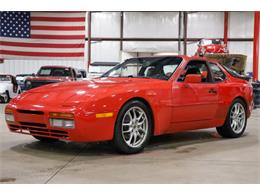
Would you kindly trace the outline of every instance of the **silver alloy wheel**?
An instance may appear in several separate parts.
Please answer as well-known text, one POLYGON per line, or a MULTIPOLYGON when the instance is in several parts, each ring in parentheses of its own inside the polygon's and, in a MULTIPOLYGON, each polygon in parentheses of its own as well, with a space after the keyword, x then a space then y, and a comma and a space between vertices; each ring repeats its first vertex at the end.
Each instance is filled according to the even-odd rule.
POLYGON ((230 114, 230 122, 232 130, 237 134, 241 133, 243 130, 245 125, 246 115, 244 106, 241 103, 237 102, 232 106, 230 114))
POLYGON ((135 106, 136 107, 131 107, 124 115, 122 122, 122 128, 121 126, 122 132, 122 136, 125 142, 129 147, 136 148, 140 147, 144 142, 146 139, 148 132, 148 119, 146 114, 142 108, 135 106))

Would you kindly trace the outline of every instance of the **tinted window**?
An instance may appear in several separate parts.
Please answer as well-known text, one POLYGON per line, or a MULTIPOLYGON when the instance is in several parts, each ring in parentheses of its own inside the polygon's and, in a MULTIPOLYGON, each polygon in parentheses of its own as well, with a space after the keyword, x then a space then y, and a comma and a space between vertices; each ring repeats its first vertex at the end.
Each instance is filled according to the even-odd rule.
POLYGON ((209 82, 211 81, 209 71, 205 61, 203 61, 193 60, 189 62, 185 68, 185 74, 181 75, 178 81, 184 81, 186 76, 186 75, 191 74, 197 74, 201 75, 202 79, 202 82, 209 82))
POLYGON ((219 66, 213 63, 209 63, 209 67, 211 71, 212 75, 213 78, 215 82, 219 82, 225 80, 226 78, 226 74, 225 76, 224 72, 218 67, 219 66))
POLYGON ((234 70, 226 66, 224 66, 224 67, 228 73, 230 73, 232 76, 237 77, 241 77, 241 74, 238 73, 234 70))

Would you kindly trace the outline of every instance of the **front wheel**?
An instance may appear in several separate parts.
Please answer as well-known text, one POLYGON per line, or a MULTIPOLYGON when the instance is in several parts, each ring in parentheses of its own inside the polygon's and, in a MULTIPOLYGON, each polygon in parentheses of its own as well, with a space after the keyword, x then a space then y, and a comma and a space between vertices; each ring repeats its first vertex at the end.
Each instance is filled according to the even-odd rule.
POLYGON ((242 136, 246 128, 247 123, 246 108, 246 104, 240 99, 236 99, 232 104, 227 115, 226 120, 223 126, 219 127, 217 127, 217 131, 222 137, 231 138, 236 138, 242 136))
POLYGON ((119 113, 115 126, 114 137, 113 142, 117 150, 122 153, 130 154, 137 153, 143 150, 145 146, 148 142, 151 135, 152 125, 152 120, 150 110, 143 102, 134 100, 125 104, 119 113))

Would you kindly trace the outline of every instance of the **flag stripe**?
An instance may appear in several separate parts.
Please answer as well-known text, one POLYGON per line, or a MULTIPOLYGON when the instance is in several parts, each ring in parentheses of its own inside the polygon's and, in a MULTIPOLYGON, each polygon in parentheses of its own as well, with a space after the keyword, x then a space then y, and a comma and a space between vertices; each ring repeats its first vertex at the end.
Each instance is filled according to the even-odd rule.
POLYGON ((24 56, 8 55, 6 54, 4 55, 0 54, 0 56, 2 55, 2 58, 5 59, 18 59, 16 60, 23 59, 27 59, 25 60, 29 59, 40 60, 38 59, 49 60, 58 60, 56 59, 63 60, 77 60, 82 61, 82 58, 84 57, 69 57, 71 56, 65 57, 55 57, 47 56, 49 57, 45 56, 24 56))
POLYGON ((84 57, 84 52, 80 52, 76 53, 77 52, 71 53, 66 53, 50 52, 26 52, 20 51, 4 50, 0 50, 0 54, 14 55, 21 56, 36 56, 53 57, 84 57))
POLYGON ((59 44, 43 43, 36 43, 20 42, 14 42, 4 41, 0 41, 0 45, 6 46, 23 47, 46 48, 84 48, 84 44, 59 44))
POLYGON ((48 17, 46 16, 50 17, 48 16, 55 17, 62 17, 66 18, 81 17, 85 17, 85 14, 87 13, 83 12, 31 12, 31 16, 34 17, 48 17))
POLYGON ((85 22, 54 22, 38 21, 31 21, 31 26, 85 26, 85 22))
POLYGON ((64 17, 31 17, 31 21, 39 21, 54 22, 83 22, 85 21, 85 17, 79 17, 71 18, 73 17, 68 18, 64 17))
POLYGON ((80 40, 85 39, 85 35, 31 35, 31 38, 36 39, 82 39, 80 40))
POLYGON ((28 47, 24 47, 8 46, 2 46, 1 50, 7 50, 11 51, 11 50, 15 51, 28 52, 56 52, 61 53, 59 52, 64 53, 62 52, 74 53, 83 52, 82 48, 53 48, 37 47, 32 48, 28 47))
POLYGON ((73 33, 70 31, 56 31, 40 30, 31 30, 31 34, 34 35, 73 35, 71 34, 76 35, 85 35, 85 31, 74 31, 73 33))
POLYGON ((80 31, 85 30, 85 26, 48 26, 38 25, 34 25, 36 26, 31 26, 31 29, 34 30, 46 30, 51 31, 49 30, 58 31, 80 31))
POLYGON ((85 40, 75 39, 68 40, 56 39, 39 39, 23 38, 24 39, 17 38, 1 37, 1 40, 4 41, 12 42, 25 43, 37 43, 41 44, 43 43, 58 44, 84 44, 85 42, 85 40))

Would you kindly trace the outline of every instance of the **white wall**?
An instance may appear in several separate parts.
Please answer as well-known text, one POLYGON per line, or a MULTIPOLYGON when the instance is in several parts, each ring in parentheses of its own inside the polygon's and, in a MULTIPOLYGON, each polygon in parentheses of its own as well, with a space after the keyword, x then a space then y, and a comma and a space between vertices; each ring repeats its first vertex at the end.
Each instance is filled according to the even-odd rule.
POLYGON ((222 12, 196 12, 194 13, 189 13, 188 16, 187 33, 187 37, 190 38, 221 38, 223 37, 224 27, 224 13, 222 12))
POLYGON ((120 12, 94 12, 92 13, 91 30, 92 31, 91 33, 92 37, 117 37, 117 39, 120 35, 120 12))
POLYGON ((113 62, 119 62, 120 60, 120 42, 116 41, 102 41, 100 42, 92 42, 91 47, 91 61, 93 62, 97 61, 102 62, 102 61, 113 62))
MULTIPOLYGON (((229 26, 229 30, 228 34, 229 38, 253 38, 254 34, 254 13, 252 12, 230 12, 229 26)), ((247 55, 247 61, 246 72, 252 72, 253 56, 253 42, 228 42, 228 47, 231 53, 237 53, 247 55)))
MULTIPOLYGON (((124 17, 124 37, 129 38, 133 38, 131 37, 138 38, 178 38, 178 30, 179 12, 125 12, 124 17)), ((131 42, 127 41, 123 43, 123 51, 130 52, 178 52, 178 42, 145 42, 133 41, 131 42)))
POLYGON ((179 16, 178 12, 125 12, 124 17, 124 37, 128 37, 128 38, 132 37, 145 38, 149 37, 150 38, 163 38, 178 37, 178 24, 179 16))

